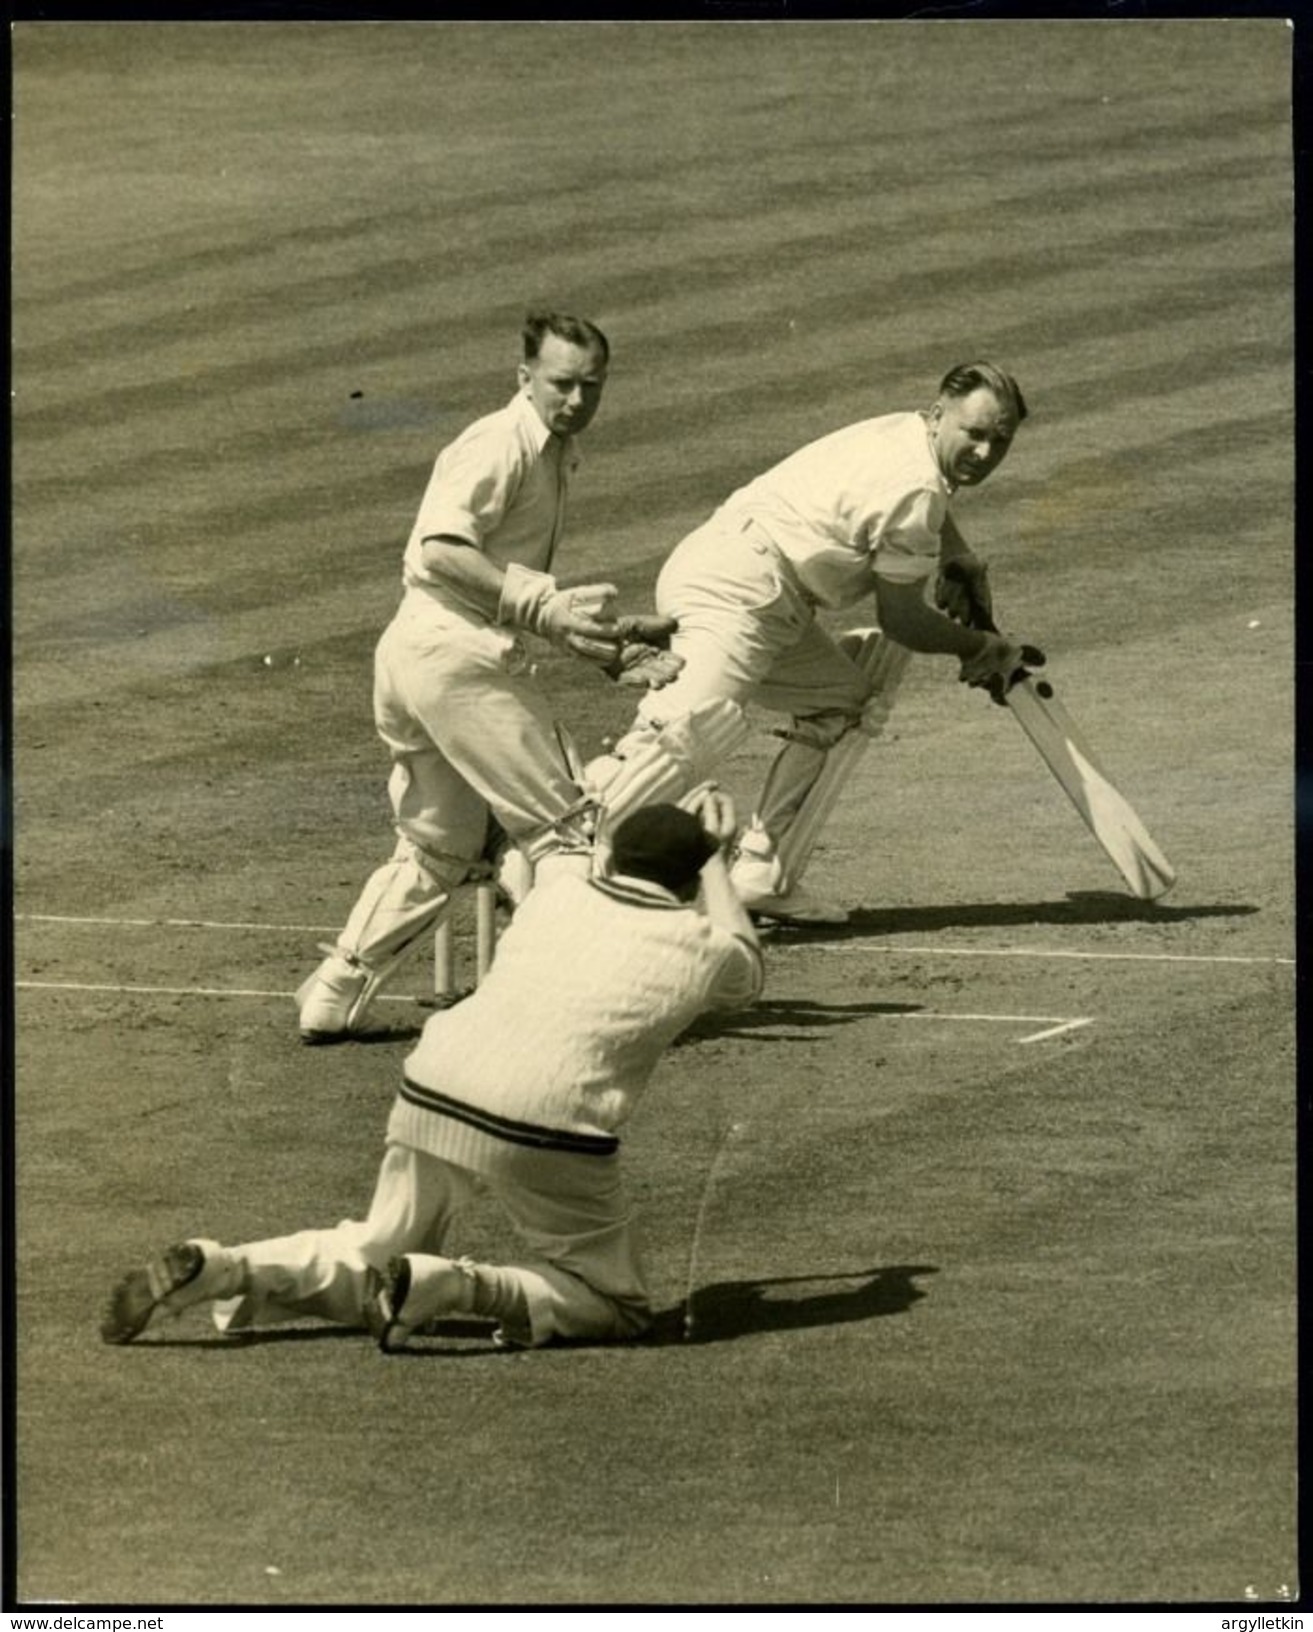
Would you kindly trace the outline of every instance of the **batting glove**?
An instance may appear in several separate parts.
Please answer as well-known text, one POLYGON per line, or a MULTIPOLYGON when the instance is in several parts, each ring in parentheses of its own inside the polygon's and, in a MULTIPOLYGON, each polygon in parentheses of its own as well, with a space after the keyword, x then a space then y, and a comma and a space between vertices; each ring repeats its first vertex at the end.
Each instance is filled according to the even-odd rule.
POLYGON ((971 555, 958 555, 939 569, 935 586, 934 601, 937 608, 955 621, 969 627, 985 627, 992 619, 993 605, 986 564, 971 555))
POLYGON ((985 644, 974 657, 962 659, 958 678, 969 686, 987 689, 994 703, 1004 704, 1008 689, 1035 668, 1042 667, 1046 661, 1044 653, 1034 646, 1014 642, 1008 637, 993 633, 985 635, 985 644))

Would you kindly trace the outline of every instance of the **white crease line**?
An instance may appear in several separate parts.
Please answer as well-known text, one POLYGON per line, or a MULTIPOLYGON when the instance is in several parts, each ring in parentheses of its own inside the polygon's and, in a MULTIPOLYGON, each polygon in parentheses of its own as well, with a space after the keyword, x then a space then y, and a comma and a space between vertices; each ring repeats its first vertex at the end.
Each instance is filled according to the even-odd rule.
MULTIPOLYGON (((132 995, 166 995, 206 997, 231 997, 294 1000, 294 992, 259 989, 243 989, 60 982, 20 979, 14 983, 17 989, 132 995)), ((1039 1024, 1047 1029, 1019 1039, 1021 1043, 1033 1042, 1093 1023, 1092 1017, 1075 1018, 1032 1015, 971 1013, 953 1014, 929 1009, 884 1015, 886 1019, 1007 1024, 1039 1024)), ((417 995, 384 993, 374 1001, 424 1006, 429 1000, 417 995)))
MULTIPOLYGON (((833 955, 900 955, 962 957, 999 957, 1101 961, 1144 961, 1181 963, 1295 966, 1294 957, 1163 953, 1109 952, 1023 948, 932 947, 883 944, 832 944, 816 941, 792 945, 771 939, 766 944, 775 952, 810 950, 833 955)), ((235 922, 186 919, 146 919, 15 913, 15 922, 25 922, 114 927, 182 928, 338 935, 341 925, 321 925, 235 922)))
MULTIPOLYGON (((203 987, 187 988, 166 986, 60 982, 33 980, 17 980, 14 987, 20 989, 119 994, 265 998, 295 1000, 295 992, 283 990, 210 988, 203 987)), ((382 994, 373 1001, 420 1004, 424 1002, 423 998, 402 994, 382 994)))
POLYGON ((974 1013, 952 1014, 931 1010, 925 1010, 888 1015, 883 1018, 903 1020, 936 1020, 948 1022, 963 1022, 1009 1024, 1040 1024, 1046 1028, 1016 1040, 1020 1043, 1031 1043, 1093 1024, 1093 1017, 1065 1017, 974 1013))
POLYGON ((767 942, 773 950, 792 952, 808 950, 834 955, 904 954, 922 956, 973 957, 1011 957, 1016 958, 1121 961, 1142 961, 1214 964, 1295 965, 1295 959, 1277 956, 1214 955, 1163 953, 1104 952, 1021 948, 951 948, 947 947, 838 944, 811 942, 794 944, 767 942))
POLYGON ((117 927, 142 927, 199 928, 203 929, 337 934, 342 926, 211 921, 190 919, 148 919, 16 913, 14 918, 19 921, 117 927))
POLYGON ((1027 1044, 1043 1040, 1060 1035, 1091 1025, 1093 1021, 1092 1017, 1072 1019, 1063 1023, 1018 1039, 1019 1044, 1027 1044))

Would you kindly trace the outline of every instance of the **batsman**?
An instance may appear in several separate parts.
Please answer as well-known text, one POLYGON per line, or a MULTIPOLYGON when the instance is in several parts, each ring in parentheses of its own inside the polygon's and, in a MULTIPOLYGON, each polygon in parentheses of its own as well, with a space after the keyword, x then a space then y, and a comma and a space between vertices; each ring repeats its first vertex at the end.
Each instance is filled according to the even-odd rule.
POLYGON ((989 361, 973 361, 949 369, 928 409, 890 413, 851 424, 808 444, 739 489, 675 548, 660 572, 655 594, 657 612, 678 623, 670 648, 683 666, 672 683, 643 697, 632 729, 586 770, 604 805, 621 814, 647 797, 670 799, 680 791, 665 744, 691 731, 708 739, 685 746, 684 758, 702 776, 714 775, 716 753, 742 739, 742 706, 750 703, 791 716, 751 820, 740 836, 731 878, 747 910, 783 922, 841 923, 849 914, 803 888, 800 879, 822 828, 866 744, 881 731, 912 652, 956 657, 964 683, 994 689, 1020 667, 1044 662, 1041 654, 994 630, 969 626, 991 602, 986 567, 968 545, 951 512, 955 494, 984 482, 1004 460, 1028 409, 1015 378, 989 361), (855 629, 834 639, 817 622, 818 611, 848 609, 873 596, 877 629, 855 629), (726 722, 740 716, 737 736, 726 722))

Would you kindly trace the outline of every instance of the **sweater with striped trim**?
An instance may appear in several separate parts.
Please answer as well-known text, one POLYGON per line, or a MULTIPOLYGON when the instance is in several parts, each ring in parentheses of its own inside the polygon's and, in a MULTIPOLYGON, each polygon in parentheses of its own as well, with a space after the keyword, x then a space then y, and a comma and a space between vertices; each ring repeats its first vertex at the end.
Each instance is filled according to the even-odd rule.
POLYGON ((530 892, 501 940, 485 981, 459 1005, 433 1014, 405 1064, 403 1085, 387 1128, 389 1139, 454 1160, 476 1153, 487 1142, 586 1154, 607 1154, 617 1149, 616 1131, 631 1113, 667 1045, 707 1009, 741 1007, 761 991, 762 963, 758 950, 656 885, 635 879, 598 880, 566 876, 530 892))

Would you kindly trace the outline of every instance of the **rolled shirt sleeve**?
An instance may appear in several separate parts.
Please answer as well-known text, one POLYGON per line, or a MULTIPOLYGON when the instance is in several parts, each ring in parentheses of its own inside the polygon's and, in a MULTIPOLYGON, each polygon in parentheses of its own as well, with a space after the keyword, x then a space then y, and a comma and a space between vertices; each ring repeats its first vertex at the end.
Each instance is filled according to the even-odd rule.
POLYGON ((415 525, 421 537, 454 536, 482 548, 489 536, 501 526, 535 456, 521 438, 505 435, 494 419, 479 422, 438 456, 415 525))
POLYGON ((868 541, 872 571, 877 575, 901 583, 923 582, 935 569, 938 561, 942 529, 948 508, 946 496, 938 489, 924 488, 906 495, 892 512, 882 518, 879 532, 868 541))
POLYGON ((472 424, 437 457, 405 550, 403 575, 406 586, 442 593, 442 585, 424 565, 423 541, 444 536, 464 540, 503 568, 513 561, 535 570, 548 570, 564 527, 568 481, 579 460, 574 441, 552 436, 525 394, 519 394, 503 409, 472 424))

